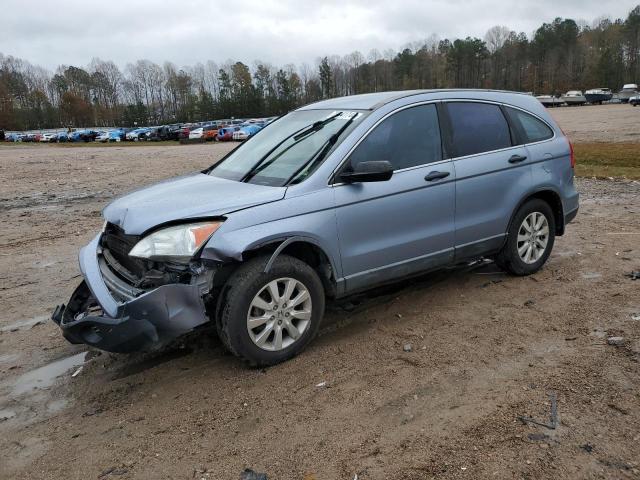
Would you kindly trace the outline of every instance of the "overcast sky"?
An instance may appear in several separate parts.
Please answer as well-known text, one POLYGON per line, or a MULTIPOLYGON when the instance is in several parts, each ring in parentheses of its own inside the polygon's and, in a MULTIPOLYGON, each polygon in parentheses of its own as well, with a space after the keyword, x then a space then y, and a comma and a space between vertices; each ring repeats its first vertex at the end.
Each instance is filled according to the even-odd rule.
POLYGON ((334 54, 343 55, 359 49, 365 56, 372 48, 397 50, 410 42, 420 41, 436 33, 441 38, 482 37, 491 26, 501 25, 530 34, 542 23, 560 17, 586 20, 589 24, 598 17, 624 18, 639 1, 615 0, 356 0, 233 0, 229 1, 191 0, 168 1, 156 0, 111 0, 103 3, 84 0, 67 0, 53 3, 48 0, 1 0, 0 53, 20 57, 50 69, 60 64, 86 66, 94 56, 114 61, 121 66, 138 59, 147 59, 160 63, 169 60, 180 66, 212 60, 220 64, 229 59, 242 61, 250 65, 257 59, 280 65, 306 62, 313 65, 319 56, 334 54))

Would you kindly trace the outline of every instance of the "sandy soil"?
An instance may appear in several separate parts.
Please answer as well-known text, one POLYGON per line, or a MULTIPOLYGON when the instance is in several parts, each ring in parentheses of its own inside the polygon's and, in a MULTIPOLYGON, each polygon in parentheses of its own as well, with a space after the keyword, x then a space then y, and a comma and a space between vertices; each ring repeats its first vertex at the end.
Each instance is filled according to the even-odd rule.
POLYGON ((330 306, 320 337, 298 358, 267 370, 248 369, 223 351, 213 334, 186 339, 176 348, 152 355, 116 356, 67 344, 47 317, 55 304, 65 301, 78 282, 77 251, 101 228, 100 209, 114 196, 153 181, 206 167, 230 148, 222 144, 166 147, 0 147, 0 292, 0 479, 177 478, 237 479, 245 467, 267 473, 269 479, 335 479, 514 478, 636 478, 640 476, 640 284, 625 275, 640 268, 640 182, 577 181, 582 198, 580 215, 556 245, 547 267, 533 277, 513 279, 487 264, 449 270, 330 306), (557 428, 518 421, 519 416, 534 417, 539 423, 549 423, 553 400, 557 400, 557 428), (606 344, 610 336, 625 337, 620 346, 606 344))
POLYGON ((627 104, 610 104, 608 105, 590 105, 552 108, 547 109, 571 140, 577 142, 640 142, 640 109, 627 104))

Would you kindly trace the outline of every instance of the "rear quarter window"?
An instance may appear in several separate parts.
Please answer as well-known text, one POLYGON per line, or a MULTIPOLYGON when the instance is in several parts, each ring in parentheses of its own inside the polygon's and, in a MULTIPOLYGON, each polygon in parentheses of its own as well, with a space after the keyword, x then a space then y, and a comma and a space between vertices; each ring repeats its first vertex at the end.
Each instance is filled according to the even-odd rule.
POLYGON ((451 125, 451 136, 452 144, 456 157, 460 157, 512 147, 509 125, 499 106, 493 104, 470 102, 449 102, 447 108, 451 125))
POLYGON ((521 110, 509 107, 505 108, 517 133, 518 139, 520 144, 538 142, 552 138, 554 134, 552 129, 545 123, 532 115, 521 110))

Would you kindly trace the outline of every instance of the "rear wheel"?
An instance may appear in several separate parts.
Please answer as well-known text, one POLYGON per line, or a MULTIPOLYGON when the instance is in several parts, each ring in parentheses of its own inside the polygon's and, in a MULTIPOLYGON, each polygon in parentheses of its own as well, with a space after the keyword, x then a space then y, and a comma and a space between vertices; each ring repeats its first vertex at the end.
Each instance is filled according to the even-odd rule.
POLYGON ((547 260, 552 250, 555 238, 555 221, 552 209, 547 202, 540 199, 531 199, 521 206, 514 218, 509 230, 507 240, 503 248, 496 258, 496 263, 503 269, 515 275, 524 276, 537 272, 547 260))
POLYGON ((254 259, 239 267, 229 280, 219 301, 217 328, 220 338, 230 352, 256 366, 265 366, 277 364, 292 357, 304 349, 316 334, 323 316, 325 299, 323 285, 316 272, 307 264, 293 257, 281 255, 276 259, 268 273, 263 272, 269 257, 265 256, 254 259))

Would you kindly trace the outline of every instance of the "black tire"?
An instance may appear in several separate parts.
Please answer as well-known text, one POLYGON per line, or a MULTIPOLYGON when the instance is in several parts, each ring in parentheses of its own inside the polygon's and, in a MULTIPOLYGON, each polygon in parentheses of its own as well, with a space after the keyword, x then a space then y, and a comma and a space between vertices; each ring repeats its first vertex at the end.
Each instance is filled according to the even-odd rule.
POLYGON ((325 296, 323 285, 317 273, 307 264, 296 258, 284 254, 277 257, 268 273, 263 273, 270 256, 263 256, 250 260, 238 268, 228 280, 218 301, 216 324, 219 337, 226 348, 233 354, 247 362, 252 366, 270 366, 288 360, 304 349, 317 333, 324 314, 325 296), (300 337, 288 347, 278 351, 267 351, 255 344, 251 338, 247 326, 247 316, 251 303, 258 292, 270 282, 285 277, 292 278, 304 284, 310 294, 312 307, 310 322, 300 337))
POLYGON ((546 262, 553 248, 556 228, 554 215, 552 210, 548 203, 540 199, 531 199, 521 206, 513 218, 508 233, 506 242, 502 249, 495 259, 496 263, 504 270, 514 275, 521 276, 531 275, 539 270, 546 262), (525 263, 518 253, 517 243, 518 232, 526 217, 535 212, 542 213, 546 218, 549 230, 547 243, 545 251, 535 263, 525 263))

